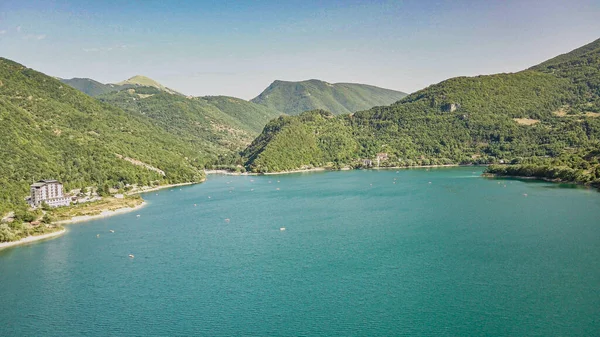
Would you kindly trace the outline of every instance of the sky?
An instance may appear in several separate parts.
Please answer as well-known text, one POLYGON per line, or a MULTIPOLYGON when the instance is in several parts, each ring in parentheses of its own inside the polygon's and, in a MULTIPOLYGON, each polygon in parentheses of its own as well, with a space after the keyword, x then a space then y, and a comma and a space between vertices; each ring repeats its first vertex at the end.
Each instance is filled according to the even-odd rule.
POLYGON ((256 96, 275 80, 293 81, 319 79, 332 83, 343 82, 363 83, 406 92, 413 92, 452 77, 519 71, 600 38, 600 0, 478 1, 457 0, 453 1, 314 1, 310 0, 248 1, 62 0, 0 0, 0 55, 52 76, 64 78, 80 77, 91 78, 104 83, 116 83, 138 74, 147 76, 188 96, 225 95, 249 99, 256 96))

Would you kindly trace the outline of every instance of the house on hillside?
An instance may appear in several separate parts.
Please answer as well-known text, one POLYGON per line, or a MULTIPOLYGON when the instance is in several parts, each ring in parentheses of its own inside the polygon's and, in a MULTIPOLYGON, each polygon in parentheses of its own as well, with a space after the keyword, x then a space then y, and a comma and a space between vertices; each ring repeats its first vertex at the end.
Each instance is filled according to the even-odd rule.
POLYGON ((31 185, 30 191, 31 193, 29 202, 32 207, 37 207, 41 206, 44 202, 51 207, 67 206, 70 205, 71 200, 70 197, 64 195, 63 190, 63 185, 56 180, 41 180, 31 185))
POLYGON ((377 164, 378 168, 380 166, 380 162, 385 161, 387 161, 389 158, 387 153, 377 153, 376 160, 377 160, 377 164))

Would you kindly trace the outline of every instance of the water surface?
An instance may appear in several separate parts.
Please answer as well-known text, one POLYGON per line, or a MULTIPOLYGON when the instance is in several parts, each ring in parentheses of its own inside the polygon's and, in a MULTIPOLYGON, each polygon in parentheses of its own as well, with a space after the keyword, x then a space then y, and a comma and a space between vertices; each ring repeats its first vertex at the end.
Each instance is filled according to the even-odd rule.
POLYGON ((592 336, 600 332, 600 193, 590 189, 560 188, 548 183, 479 178, 480 168, 448 168, 432 170, 370 171, 335 172, 254 177, 210 176, 206 183, 145 194, 150 205, 136 212, 68 227, 69 232, 60 238, 0 252, 0 336, 220 336, 243 335, 266 336, 327 335, 331 336, 372 335, 487 335, 592 336))

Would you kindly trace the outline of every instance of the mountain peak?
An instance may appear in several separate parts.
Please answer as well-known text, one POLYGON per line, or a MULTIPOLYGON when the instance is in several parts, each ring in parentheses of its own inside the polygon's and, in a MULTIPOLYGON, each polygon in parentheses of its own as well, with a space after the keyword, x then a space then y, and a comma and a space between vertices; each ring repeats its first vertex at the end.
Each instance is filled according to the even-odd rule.
POLYGON ((164 86, 158 82, 146 76, 142 75, 136 75, 126 80, 116 83, 116 85, 131 85, 142 86, 153 87, 166 92, 173 94, 181 94, 174 90, 168 88, 164 86))
POLYGON ((158 82, 146 76, 140 75, 136 75, 126 80, 116 83, 118 85, 132 84, 134 85, 149 86, 159 88, 165 87, 158 82))

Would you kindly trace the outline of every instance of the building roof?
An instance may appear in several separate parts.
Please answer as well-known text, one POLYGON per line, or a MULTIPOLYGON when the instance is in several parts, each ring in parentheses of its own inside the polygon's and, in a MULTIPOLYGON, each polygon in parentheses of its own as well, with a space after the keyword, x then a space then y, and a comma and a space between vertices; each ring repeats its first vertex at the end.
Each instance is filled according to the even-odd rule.
POLYGON ((38 188, 42 187, 48 184, 55 183, 60 183, 56 180, 53 180, 50 179, 46 180, 40 180, 37 182, 32 184, 31 187, 38 188))

